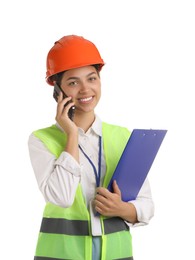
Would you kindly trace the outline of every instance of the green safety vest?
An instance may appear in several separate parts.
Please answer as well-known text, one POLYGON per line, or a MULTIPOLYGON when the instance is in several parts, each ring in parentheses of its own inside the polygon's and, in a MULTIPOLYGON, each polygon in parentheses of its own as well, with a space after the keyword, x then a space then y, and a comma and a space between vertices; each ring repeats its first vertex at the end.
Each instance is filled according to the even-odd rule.
MULTIPOLYGON (((63 259, 86 260, 92 260, 92 239, 90 217, 82 192, 81 186, 79 183, 72 206, 65 208, 55 205, 51 203, 47 203, 44 210, 42 222, 37 244, 35 256, 34 260, 58 260, 63 259)), ((101 260, 126 259, 132 260, 132 241, 128 226, 126 224, 122 219, 117 217, 109 218, 100 216, 102 231, 103 232, 102 237, 101 260)), ((106 173, 103 185, 106 188, 114 171, 130 135, 129 131, 125 128, 104 123, 102 125, 103 144, 106 163, 106 173)), ((34 132, 34 135, 39 138, 54 155, 58 158, 64 149, 66 142, 66 134, 59 129, 55 124, 50 127, 38 130, 34 132)))

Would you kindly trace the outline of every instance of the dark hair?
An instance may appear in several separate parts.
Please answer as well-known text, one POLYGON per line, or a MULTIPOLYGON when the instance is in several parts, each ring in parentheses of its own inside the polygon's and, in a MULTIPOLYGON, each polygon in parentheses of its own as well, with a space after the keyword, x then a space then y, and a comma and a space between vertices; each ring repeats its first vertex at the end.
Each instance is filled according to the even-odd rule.
MULTIPOLYGON (((60 72, 56 74, 51 76, 50 79, 53 83, 54 81, 58 84, 57 85, 61 86, 61 82, 63 75, 66 71, 61 71, 63 72, 60 72)), ((91 66, 94 66, 98 74, 99 77, 100 64, 95 64, 91 66)))
POLYGON ((61 84, 61 81, 64 73, 66 72, 64 71, 61 72, 51 76, 50 78, 53 83, 55 81, 58 86, 62 85, 61 84))

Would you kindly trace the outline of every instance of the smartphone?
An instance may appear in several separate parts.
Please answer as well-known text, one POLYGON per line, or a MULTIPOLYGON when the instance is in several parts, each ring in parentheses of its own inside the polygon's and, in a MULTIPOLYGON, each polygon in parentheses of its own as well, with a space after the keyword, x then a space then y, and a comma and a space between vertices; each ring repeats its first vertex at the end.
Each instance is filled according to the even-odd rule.
MULTIPOLYGON (((58 97, 61 91, 63 94, 63 99, 67 97, 68 97, 60 87, 59 85, 55 83, 54 86, 53 96, 57 103, 58 101, 58 97)), ((69 109, 68 114, 69 117, 72 121, 73 119, 75 108, 75 106, 73 106, 69 109)), ((71 100, 69 101, 65 104, 65 106, 72 102, 71 100)))

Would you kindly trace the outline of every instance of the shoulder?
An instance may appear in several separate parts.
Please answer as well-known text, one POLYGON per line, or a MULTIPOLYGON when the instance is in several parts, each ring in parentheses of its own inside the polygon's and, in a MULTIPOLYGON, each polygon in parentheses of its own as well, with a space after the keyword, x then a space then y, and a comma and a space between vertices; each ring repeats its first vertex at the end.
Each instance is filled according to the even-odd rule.
POLYGON ((60 134, 64 135, 64 134, 61 130, 60 128, 59 128, 54 124, 48 127, 43 128, 33 131, 34 136, 35 136, 41 139, 45 137, 46 138, 47 138, 50 137, 48 138, 56 137, 56 135, 60 135, 60 134))
POLYGON ((54 124, 51 125, 47 127, 42 128, 34 130, 33 133, 33 134, 45 132, 53 132, 57 130, 61 130, 54 124))
POLYGON ((104 133, 107 132, 111 134, 124 135, 130 136, 130 132, 128 128, 124 126, 114 125, 116 124, 111 124, 106 122, 102 122, 102 128, 104 133))
POLYGON ((44 128, 39 129, 33 132, 33 135, 42 142, 46 146, 48 150, 58 157, 60 154, 64 149, 66 143, 67 137, 65 133, 56 125, 51 125, 51 126, 44 128))
POLYGON ((48 127, 39 129, 33 132, 34 136, 41 140, 42 142, 47 143, 48 143, 49 146, 51 142, 56 144, 54 145, 62 143, 64 144, 65 143, 67 138, 66 135, 57 125, 54 124, 48 127))

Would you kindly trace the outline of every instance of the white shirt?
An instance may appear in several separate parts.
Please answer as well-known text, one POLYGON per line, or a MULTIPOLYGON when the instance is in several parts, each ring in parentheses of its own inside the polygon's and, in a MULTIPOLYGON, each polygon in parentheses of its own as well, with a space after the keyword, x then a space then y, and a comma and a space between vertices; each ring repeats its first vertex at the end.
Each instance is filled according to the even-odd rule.
MULTIPOLYGON (((91 165, 79 148, 79 163, 68 153, 64 151, 61 154, 58 159, 49 151, 41 140, 36 137, 32 133, 29 138, 28 144, 30 157, 32 165, 40 191, 42 192, 46 202, 50 202, 59 206, 67 208, 73 203, 78 184, 81 183, 83 194, 91 216, 92 234, 94 236, 98 236, 102 234, 100 220, 98 216, 94 215, 94 211, 92 205, 92 201, 94 198, 96 191, 96 181, 94 171, 91 165)), ((81 129, 79 127, 79 144, 87 155, 92 161, 98 172, 99 136, 102 136, 102 121, 96 116, 96 120, 86 133, 81 129)), ((135 224, 135 226, 148 224, 154 213, 154 206, 151 194, 150 186, 147 178, 146 179, 135 201, 131 201, 136 209, 139 223, 135 224)), ((105 175, 106 167, 104 152, 102 148, 101 165, 101 185, 103 181, 105 175)), ((127 224, 131 226, 132 224, 127 222, 127 224)), ((63 131, 58 124, 56 125, 63 131)))

